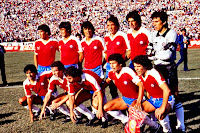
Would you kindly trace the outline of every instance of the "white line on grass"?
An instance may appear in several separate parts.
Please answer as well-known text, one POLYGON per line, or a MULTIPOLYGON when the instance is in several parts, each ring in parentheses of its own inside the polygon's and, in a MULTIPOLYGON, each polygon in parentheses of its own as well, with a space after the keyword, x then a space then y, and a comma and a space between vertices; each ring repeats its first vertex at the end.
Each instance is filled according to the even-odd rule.
POLYGON ((177 78, 180 80, 193 80, 200 79, 200 78, 177 78))
POLYGON ((22 85, 19 85, 15 86, 8 86, 0 87, 0 89, 3 88, 19 88, 24 86, 22 85))

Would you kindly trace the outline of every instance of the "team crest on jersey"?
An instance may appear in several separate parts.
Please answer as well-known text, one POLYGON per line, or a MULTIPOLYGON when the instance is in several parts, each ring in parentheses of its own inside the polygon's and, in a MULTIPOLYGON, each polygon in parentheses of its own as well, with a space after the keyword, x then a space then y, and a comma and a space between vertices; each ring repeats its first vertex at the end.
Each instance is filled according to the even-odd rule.
POLYGON ((143 41, 140 41, 141 46, 143 43, 143 41))
POLYGON ((40 47, 37 47, 37 50, 40 50, 40 47))
POLYGON ((49 47, 52 49, 53 49, 53 46, 49 47))
POLYGON ((97 46, 94 46, 94 49, 97 49, 97 46))
POLYGON ((73 45, 68 46, 71 48, 73 48, 73 45))
POLYGON ((120 45, 120 42, 119 41, 115 44, 120 45))
POLYGON ((153 84, 151 84, 151 87, 155 87, 155 85, 153 84))
POLYGON ((44 82, 42 82, 41 84, 43 87, 44 83, 44 82))
POLYGON ((124 81, 124 84, 127 85, 129 83, 126 81, 124 81))

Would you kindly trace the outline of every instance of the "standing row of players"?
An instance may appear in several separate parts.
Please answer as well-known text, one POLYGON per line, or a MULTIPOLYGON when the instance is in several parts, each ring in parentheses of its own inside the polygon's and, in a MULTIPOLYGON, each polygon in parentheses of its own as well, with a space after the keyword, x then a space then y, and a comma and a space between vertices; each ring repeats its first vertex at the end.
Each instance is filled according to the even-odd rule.
MULTIPOLYGON (((45 82, 48 82, 46 75, 44 71, 51 71, 51 78, 45 95, 41 95, 44 103, 40 116, 40 120, 45 114, 45 108, 49 101, 52 101, 50 106, 48 106, 49 110, 58 109, 68 116, 70 116, 72 121, 80 122, 81 113, 87 116, 89 120, 87 125, 92 125, 95 111, 97 118, 102 119, 102 127, 107 127, 107 113, 122 121, 122 123, 126 123, 129 118, 118 111, 112 111, 115 110, 123 110, 128 108, 127 104, 131 104, 138 108, 142 108, 149 113, 155 111, 156 116, 160 121, 164 132, 170 132, 169 119, 165 113, 169 111, 169 104, 175 108, 177 116, 177 124, 176 128, 185 131, 184 118, 184 111, 182 106, 178 99, 178 82, 176 65, 174 61, 176 57, 176 39, 177 35, 175 31, 168 28, 167 19, 167 15, 164 11, 154 12, 151 16, 155 30, 151 35, 146 29, 141 26, 141 18, 137 11, 133 11, 128 14, 126 18, 131 29, 126 34, 119 30, 119 23, 117 18, 111 15, 107 20, 107 27, 109 32, 103 39, 95 35, 95 29, 89 21, 83 22, 81 28, 81 32, 85 37, 80 41, 75 37, 71 35, 71 26, 69 22, 62 22, 59 26, 63 39, 58 42, 50 38, 50 29, 45 25, 38 26, 38 31, 41 38, 35 42, 35 52, 34 59, 35 65, 42 81, 35 90, 40 90, 39 88, 44 87, 45 82), (64 67, 60 67, 56 66, 55 71, 53 66, 55 58, 55 54, 56 50, 59 50, 61 54, 61 61, 64 67), (51 100, 51 96, 52 94, 56 95, 55 86, 58 85, 65 90, 66 93, 58 96, 57 100, 51 100), (108 82, 113 100, 107 103, 104 93, 104 89, 108 82), (93 114, 81 103, 91 98, 93 99, 93 114), (148 92, 150 100, 142 103, 142 97, 145 89, 148 92), (105 61, 106 63, 106 81, 102 86, 102 80, 104 77, 102 66, 105 61), (124 61, 126 61, 131 58, 130 66, 129 67, 135 70, 137 74, 129 68, 124 67, 124 61), (79 69, 84 57, 84 72, 79 69), (117 93, 117 87, 122 93, 123 97, 120 99, 117 93), (152 68, 149 59, 154 60, 154 63, 156 70, 152 68), (61 104, 66 102, 70 110, 70 111, 61 104), (176 100, 174 107, 173 105, 173 94, 176 100), (102 62, 103 53, 106 60, 102 62), (137 75, 143 77, 138 79, 137 75), (149 82, 147 77, 151 77, 149 82), (162 74, 164 79, 159 75, 162 74), (95 72, 98 76, 96 78, 95 72)), ((155 129, 160 128, 155 122, 147 118, 144 121, 155 129)), ((26 80, 28 85, 37 85, 37 81, 30 82, 31 78, 26 80)), ((27 92, 27 96, 20 99, 22 106, 26 101, 26 97, 31 97, 27 92)), ((33 113, 32 115, 30 109, 31 121, 33 121, 33 113)), ((28 104, 31 98, 27 101, 28 104)), ((27 70, 31 72, 33 70, 27 70)))

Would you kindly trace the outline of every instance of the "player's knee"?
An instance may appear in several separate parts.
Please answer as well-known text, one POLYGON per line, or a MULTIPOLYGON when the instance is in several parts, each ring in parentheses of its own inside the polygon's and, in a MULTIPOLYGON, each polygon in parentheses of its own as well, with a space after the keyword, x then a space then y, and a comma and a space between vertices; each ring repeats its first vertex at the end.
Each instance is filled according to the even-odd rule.
POLYGON ((25 100, 23 98, 19 98, 18 102, 19 102, 20 105, 25 106, 27 105, 25 100))
POLYGON ((110 105, 109 104, 105 104, 103 107, 104 111, 110 111, 110 105))

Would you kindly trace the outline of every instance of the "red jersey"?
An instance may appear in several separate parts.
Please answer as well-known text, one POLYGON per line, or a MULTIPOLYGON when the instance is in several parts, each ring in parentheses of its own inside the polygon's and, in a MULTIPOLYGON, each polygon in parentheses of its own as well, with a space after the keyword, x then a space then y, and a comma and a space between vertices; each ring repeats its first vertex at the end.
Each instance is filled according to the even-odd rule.
POLYGON ((85 58, 84 67, 87 69, 91 69, 95 68, 100 65, 102 65, 102 53, 104 49, 105 46, 104 43, 103 39, 95 35, 94 34, 92 38, 89 42, 85 40, 87 39, 85 37, 81 42, 81 44, 83 48, 84 58, 85 58))
POLYGON ((127 36, 130 43, 131 53, 131 60, 133 60, 136 56, 141 55, 146 55, 146 50, 149 43, 150 36, 150 32, 146 29, 144 27, 140 27, 140 28, 136 35, 135 36, 132 32, 132 29, 129 29, 127 33, 127 36))
POLYGON ((47 92, 48 85, 48 81, 46 77, 45 79, 45 76, 41 76, 39 77, 37 76, 35 81, 33 82, 35 83, 31 83, 28 78, 23 82, 23 86, 24 88, 25 94, 27 97, 31 97, 32 93, 32 91, 33 91, 40 96, 45 96, 47 92))
POLYGON ((107 58, 112 54, 116 53, 121 54, 124 59, 125 59, 126 51, 126 50, 130 50, 130 45, 128 41, 127 35, 124 32, 118 31, 117 32, 114 36, 115 37, 111 37, 110 34, 106 34, 106 37, 105 35, 104 40, 106 45, 105 50, 107 54, 107 58))
POLYGON ((38 57, 38 65, 45 66, 49 66, 54 62, 55 58, 56 50, 58 50, 58 42, 55 40, 51 38, 45 43, 44 43, 42 39, 37 40, 35 43, 35 51, 34 51, 35 53, 38 57))
POLYGON ((83 52, 82 49, 82 47, 79 40, 74 36, 70 35, 70 37, 66 40, 68 41, 64 41, 64 39, 60 40, 59 43, 59 48, 61 56, 61 62, 65 65, 78 64, 79 58, 79 52, 83 52))
POLYGON ((97 92, 101 90, 100 84, 102 83, 102 79, 95 73, 89 70, 83 70, 83 74, 81 75, 81 79, 82 79, 80 83, 76 83, 72 84, 68 82, 68 90, 69 88, 68 94, 73 95, 75 95, 76 92, 82 88, 86 90, 93 91, 97 92))
POLYGON ((65 78, 64 76, 62 80, 61 78, 54 76, 52 76, 49 82, 49 84, 48 91, 53 92, 54 92, 55 88, 56 90, 56 85, 63 89, 64 89, 65 93, 66 92, 68 91, 67 82, 64 82, 64 78, 65 78))
POLYGON ((109 72, 108 77, 108 78, 114 82, 116 86, 122 94, 124 96, 128 98, 132 98, 136 99, 138 97, 139 87, 137 86, 138 82, 142 81, 140 79, 133 70, 127 67, 123 67, 120 72, 119 74, 118 74, 112 70, 109 72))
POLYGON ((145 77, 143 77, 141 76, 142 81, 144 86, 144 88, 150 95, 151 96, 154 98, 163 98, 163 91, 160 87, 160 85, 162 85, 165 81, 165 80, 156 69, 152 68, 154 69, 148 70, 147 69, 147 73, 145 77))

